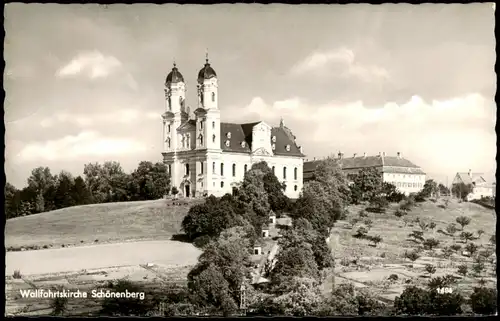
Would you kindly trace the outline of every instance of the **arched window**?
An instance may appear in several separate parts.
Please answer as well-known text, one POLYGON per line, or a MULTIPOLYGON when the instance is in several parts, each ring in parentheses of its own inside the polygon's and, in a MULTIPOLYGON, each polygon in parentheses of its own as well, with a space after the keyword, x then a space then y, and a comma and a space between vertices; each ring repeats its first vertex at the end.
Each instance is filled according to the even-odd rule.
POLYGON ((170 138, 167 138, 167 142, 166 140, 167 144, 167 148, 171 148, 171 145, 170 138))
POLYGON ((216 140, 216 136, 215 134, 212 136, 212 140, 214 144, 216 140))
POLYGON ((171 174, 171 164, 168 164, 167 170, 168 168, 168 173, 171 174))
POLYGON ((222 180, 221 182, 221 188, 225 187, 224 186, 224 182, 222 180))
POLYGON ((232 167, 232 176, 235 177, 236 175, 236 164, 233 164, 232 167))
POLYGON ((215 102, 215 93, 212 92, 212 102, 215 102))
POLYGON ((200 130, 203 130, 203 121, 200 121, 200 130))
POLYGON ((200 162, 200 174, 203 174, 204 172, 204 162, 200 162))
POLYGON ((225 164, 221 163, 220 168, 220 175, 223 176, 224 174, 224 165, 225 164))
POLYGON ((298 186, 296 185, 294 185, 294 191, 297 191, 298 190, 298 186))
POLYGON ((189 170, 189 164, 185 164, 185 175, 189 175, 190 171, 189 170))
POLYGON ((283 179, 286 179, 286 167, 284 167, 283 170, 283 179))
POLYGON ((244 167, 244 171, 246 174, 247 170, 247 164, 245 164, 244 167))
POLYGON ((294 168, 294 180, 295 180, 299 179, 297 178, 298 176, 298 172, 297 168, 294 168))
POLYGON ((170 123, 167 127, 167 132, 170 133, 171 131, 171 127, 170 123))
POLYGON ((213 169, 213 174, 217 173, 216 172, 216 164, 217 163, 213 162, 212 171, 213 169))
POLYGON ((272 166, 272 172, 275 176, 275 166, 272 166))
POLYGON ((215 129, 215 122, 212 122, 212 128, 215 129))
POLYGON ((199 137, 199 145, 202 146, 203 146, 203 135, 200 134, 199 137))

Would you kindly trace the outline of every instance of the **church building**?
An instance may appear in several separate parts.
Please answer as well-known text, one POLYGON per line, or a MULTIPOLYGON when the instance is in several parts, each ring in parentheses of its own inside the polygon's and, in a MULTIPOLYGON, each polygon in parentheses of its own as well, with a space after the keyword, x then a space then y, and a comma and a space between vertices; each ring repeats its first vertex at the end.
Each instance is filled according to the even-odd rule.
POLYGON ((197 75, 197 107, 192 114, 186 104, 186 85, 183 77, 174 63, 172 71, 168 74, 165 84, 165 111, 162 115, 163 123, 163 159, 171 176, 171 186, 177 187, 182 197, 195 197, 209 195, 220 196, 233 192, 233 188, 237 188, 244 178, 244 174, 255 163, 266 161, 279 180, 286 185, 285 194, 291 198, 297 198, 302 190, 303 182, 303 163, 304 157, 301 146, 297 145, 295 137, 282 119, 279 126, 274 127, 262 121, 242 124, 221 122, 221 114, 218 103, 218 87, 217 74, 210 64, 207 56, 206 63, 197 75))

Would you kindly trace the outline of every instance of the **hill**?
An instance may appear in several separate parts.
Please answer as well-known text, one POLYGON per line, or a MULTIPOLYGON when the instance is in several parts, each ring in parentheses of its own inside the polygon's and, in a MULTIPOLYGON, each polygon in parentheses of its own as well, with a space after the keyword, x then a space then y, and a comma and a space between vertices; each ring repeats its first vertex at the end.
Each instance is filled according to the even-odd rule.
POLYGON ((418 204, 406 216, 399 218, 394 215, 396 204, 382 214, 370 213, 353 227, 351 219, 357 217, 364 206, 350 206, 346 219, 336 223, 330 238, 330 246, 336 262, 334 277, 330 274, 329 281, 324 284, 324 291, 329 292, 333 283, 353 282, 357 286, 370 289, 382 298, 392 300, 404 290, 404 286, 411 284, 421 286, 429 280, 429 274, 425 272, 425 264, 433 264, 437 269, 433 277, 452 273, 460 279, 456 286, 465 292, 469 292, 473 286, 478 284, 479 277, 472 274, 473 259, 458 250, 449 257, 444 254, 444 249, 452 245, 459 245, 462 249, 466 246, 460 239, 460 227, 456 222, 456 217, 465 216, 472 218, 470 223, 463 230, 473 233, 476 239, 468 242, 472 242, 479 246, 479 251, 492 250, 493 254, 487 264, 486 269, 481 275, 488 283, 496 283, 495 264, 496 264, 495 247, 488 242, 496 227, 496 216, 495 211, 473 203, 459 203, 455 200, 450 200, 448 206, 444 207, 444 199, 436 202, 428 201, 418 204), (440 242, 436 249, 424 250, 421 243, 411 239, 408 235, 414 231, 423 231, 416 219, 426 222, 434 222, 437 226, 433 229, 425 229, 424 238, 435 238, 440 242), (366 226, 364 220, 371 220, 368 236, 380 235, 383 240, 376 247, 367 239, 354 237, 359 226, 366 226), (410 252, 418 249, 420 256, 414 263, 403 256, 405 251, 410 252), (467 264, 470 275, 461 278, 456 274, 460 264, 467 264), (455 223, 459 230, 453 236, 443 232, 450 223, 455 223), (391 282, 387 279, 391 275, 397 275, 399 280, 391 282), (484 234, 478 236, 477 230, 483 230, 484 234))
POLYGON ((7 220, 5 231, 5 241, 7 250, 18 250, 22 247, 36 249, 36 248, 63 247, 95 243, 119 242, 129 240, 164 239, 169 239, 180 231, 182 220, 187 213, 191 205, 202 200, 181 201, 182 205, 173 205, 172 200, 155 200, 151 201, 125 202, 98 204, 70 207, 49 212, 14 218, 7 220))

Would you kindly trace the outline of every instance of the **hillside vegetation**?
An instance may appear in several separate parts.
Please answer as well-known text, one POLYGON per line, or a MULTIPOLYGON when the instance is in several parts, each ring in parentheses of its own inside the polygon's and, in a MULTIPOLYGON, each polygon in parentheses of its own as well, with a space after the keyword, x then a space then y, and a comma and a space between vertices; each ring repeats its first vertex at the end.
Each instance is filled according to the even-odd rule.
POLYGON ((98 204, 70 207, 48 212, 10 219, 6 223, 5 235, 6 249, 15 250, 21 247, 34 248, 41 248, 65 246, 93 243, 118 242, 128 240, 161 239, 169 239, 175 234, 180 232, 182 220, 187 213, 191 205, 197 201, 184 202, 180 205, 173 205, 171 200, 156 200, 152 201, 146 201, 111 203, 98 204))

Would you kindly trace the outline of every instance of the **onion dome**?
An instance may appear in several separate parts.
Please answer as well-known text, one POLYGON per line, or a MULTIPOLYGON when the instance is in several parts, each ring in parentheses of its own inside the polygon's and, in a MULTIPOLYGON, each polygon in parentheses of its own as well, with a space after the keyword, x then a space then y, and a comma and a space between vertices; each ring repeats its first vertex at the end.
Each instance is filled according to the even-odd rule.
POLYGON ((198 83, 202 84, 204 80, 209 79, 210 79, 217 76, 215 71, 210 65, 208 60, 208 56, 207 54, 206 61, 206 62, 203 68, 199 71, 198 76, 198 83))
POLYGON ((172 70, 167 76, 166 80, 166 84, 184 82, 184 79, 182 75, 179 71, 176 66, 176 63, 174 62, 172 70))

